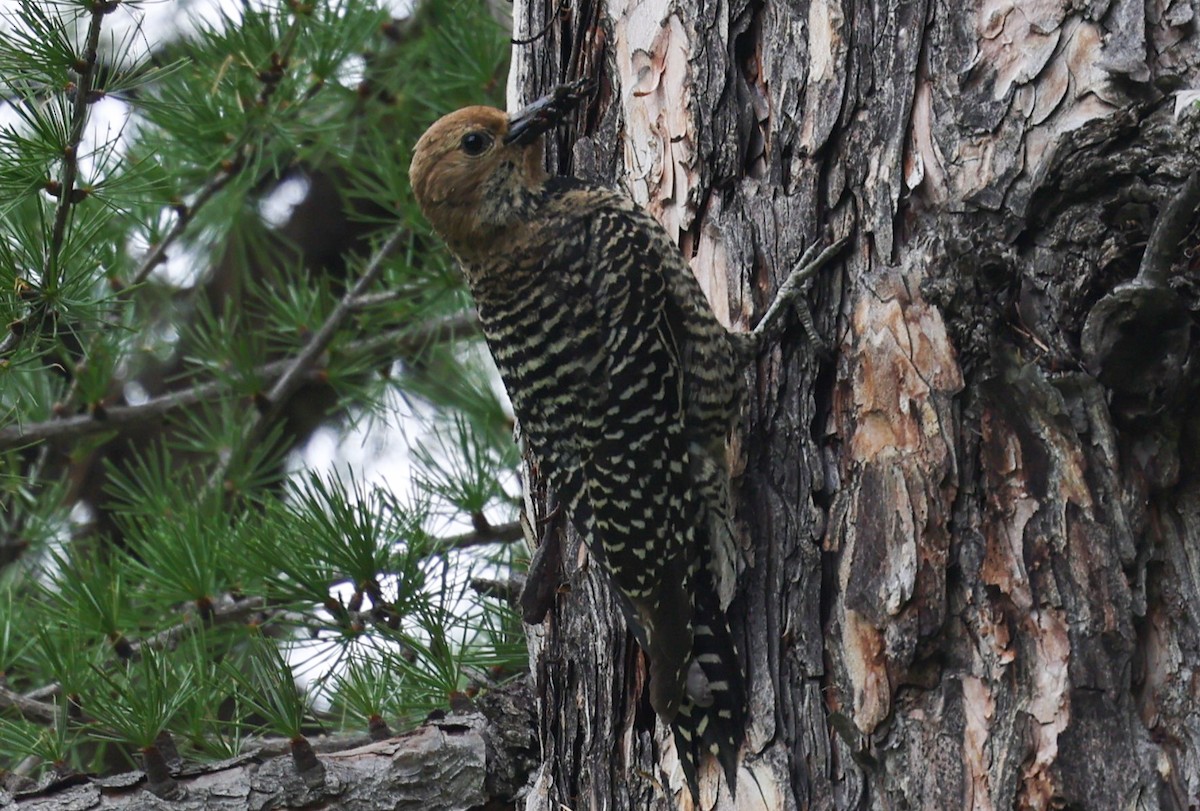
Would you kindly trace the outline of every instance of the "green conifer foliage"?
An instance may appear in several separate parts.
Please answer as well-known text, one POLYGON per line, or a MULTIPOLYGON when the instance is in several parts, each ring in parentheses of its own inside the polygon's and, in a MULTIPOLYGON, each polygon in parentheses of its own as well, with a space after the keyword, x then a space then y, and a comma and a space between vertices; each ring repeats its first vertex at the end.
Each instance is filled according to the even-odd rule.
POLYGON ((371 0, 255 0, 161 23, 161 10, 129 0, 11 1, 0 12, 0 635, 0 770, 31 778, 77 770, 111 772, 141 765, 160 796, 171 797, 173 762, 229 757, 265 735, 288 738, 299 767, 307 770, 303 737, 346 729, 378 734, 410 724, 459 694, 491 687, 519 673, 526 659, 519 624, 504 601, 475 594, 471 576, 505 579, 513 564, 516 528, 511 426, 484 365, 459 275, 417 214, 406 176, 412 144, 429 123, 448 110, 471 103, 501 104, 509 40, 481 0, 424 0, 402 21, 371 0), (410 479, 380 487, 361 474, 305 471, 299 449, 317 430, 397 432, 396 404, 404 405, 403 432, 413 435, 410 479))

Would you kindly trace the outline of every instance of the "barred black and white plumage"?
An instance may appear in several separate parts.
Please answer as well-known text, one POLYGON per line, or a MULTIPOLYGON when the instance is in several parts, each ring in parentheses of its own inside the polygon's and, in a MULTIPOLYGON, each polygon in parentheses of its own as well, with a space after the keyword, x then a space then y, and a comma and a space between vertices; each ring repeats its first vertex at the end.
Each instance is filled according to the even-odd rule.
POLYGON ((414 191, 427 217, 461 262, 478 309, 483 329, 530 449, 564 509, 614 587, 629 626, 648 658, 650 702, 659 717, 671 725, 690 787, 696 792, 696 767, 706 753, 717 755, 733 788, 746 708, 742 676, 725 615, 735 568, 729 521, 725 441, 738 407, 740 378, 732 340, 714 316, 677 247, 653 218, 620 193, 571 178, 546 178, 537 137, 555 118, 536 106, 512 119, 492 108, 464 108, 430 127, 416 147, 411 172, 414 191))

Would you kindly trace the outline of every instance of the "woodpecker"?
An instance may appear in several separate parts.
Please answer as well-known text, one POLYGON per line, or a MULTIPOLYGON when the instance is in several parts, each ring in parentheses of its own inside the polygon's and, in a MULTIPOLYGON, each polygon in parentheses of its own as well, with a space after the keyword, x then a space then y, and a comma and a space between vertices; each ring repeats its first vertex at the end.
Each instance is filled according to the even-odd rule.
POLYGON ((627 624, 648 659, 650 706, 673 731, 679 757, 694 797, 699 762, 716 755, 733 790, 745 715, 744 682, 726 617, 736 567, 727 494, 729 477, 725 449, 740 403, 739 351, 732 336, 719 324, 677 246, 655 219, 618 191, 568 177, 547 177, 540 138, 577 104, 584 91, 567 85, 512 116, 491 107, 468 107, 443 117, 426 131, 415 147, 409 173, 414 194, 427 219, 459 261, 476 304, 484 333, 532 456, 617 595, 627 624))

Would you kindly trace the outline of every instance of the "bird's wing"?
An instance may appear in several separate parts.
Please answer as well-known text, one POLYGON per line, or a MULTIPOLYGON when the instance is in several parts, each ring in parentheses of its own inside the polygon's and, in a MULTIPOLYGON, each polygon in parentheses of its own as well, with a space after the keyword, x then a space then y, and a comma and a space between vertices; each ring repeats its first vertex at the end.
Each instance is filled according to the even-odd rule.
POLYGON ((665 269, 675 248, 648 215, 623 203, 604 205, 605 196, 597 195, 602 203, 591 208, 585 227, 587 247, 580 270, 589 296, 584 317, 600 337, 595 368, 595 398, 583 404, 587 410, 588 448, 584 461, 586 496, 593 525, 593 546, 598 545, 614 583, 622 593, 631 622, 650 660, 652 706, 668 721, 676 715, 692 653, 690 575, 700 521, 694 505, 685 425, 684 384, 680 350, 671 321, 665 269))
POLYGON ((580 429, 580 498, 572 516, 618 592, 620 604, 650 663, 650 702, 659 716, 671 724, 684 774, 695 795, 698 763, 707 752, 717 755, 732 785, 743 727, 745 696, 733 639, 709 571, 702 565, 707 547, 713 483, 698 480, 693 458, 694 430, 720 438, 728 426, 734 386, 721 376, 737 374, 722 332, 705 303, 677 249, 650 215, 615 193, 580 185, 558 199, 572 225, 545 259, 542 272, 559 287, 557 294, 578 332, 572 359, 562 361, 576 372, 587 368, 588 387, 575 378, 577 413, 568 417, 580 429), (700 693, 708 691, 710 701, 701 707, 693 696, 694 664, 700 667, 700 693), (699 386, 689 403, 688 384, 699 386), (693 358, 684 353, 703 347, 693 358))

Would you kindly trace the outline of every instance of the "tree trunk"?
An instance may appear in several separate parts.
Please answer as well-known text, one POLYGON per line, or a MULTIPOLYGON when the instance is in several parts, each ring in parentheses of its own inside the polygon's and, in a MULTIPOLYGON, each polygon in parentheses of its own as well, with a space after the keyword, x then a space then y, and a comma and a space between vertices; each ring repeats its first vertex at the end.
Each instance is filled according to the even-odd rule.
MULTIPOLYGON (((1200 482, 1194 453, 1200 434, 1190 341, 1195 294, 1196 119, 1174 115, 1179 89, 1198 83, 1195 6, 1177 0, 1041 3, 838 2, 573 1, 515 4, 516 37, 544 36, 515 50, 511 101, 517 105, 582 74, 598 78, 598 100, 550 151, 559 171, 622 185, 677 237, 720 318, 735 332, 750 329, 807 245, 850 235, 852 245, 814 281, 809 296, 817 337, 800 323, 749 367, 742 433, 732 448, 746 565, 732 612, 752 696, 736 808, 1185 809, 1200 803, 1200 482)), ((645 667, 603 583, 574 538, 564 559, 568 584, 531 644, 544 754, 529 809, 662 809, 692 806, 671 743, 644 699, 645 667)), ((702 777, 701 807, 735 808, 717 767, 702 777)))

